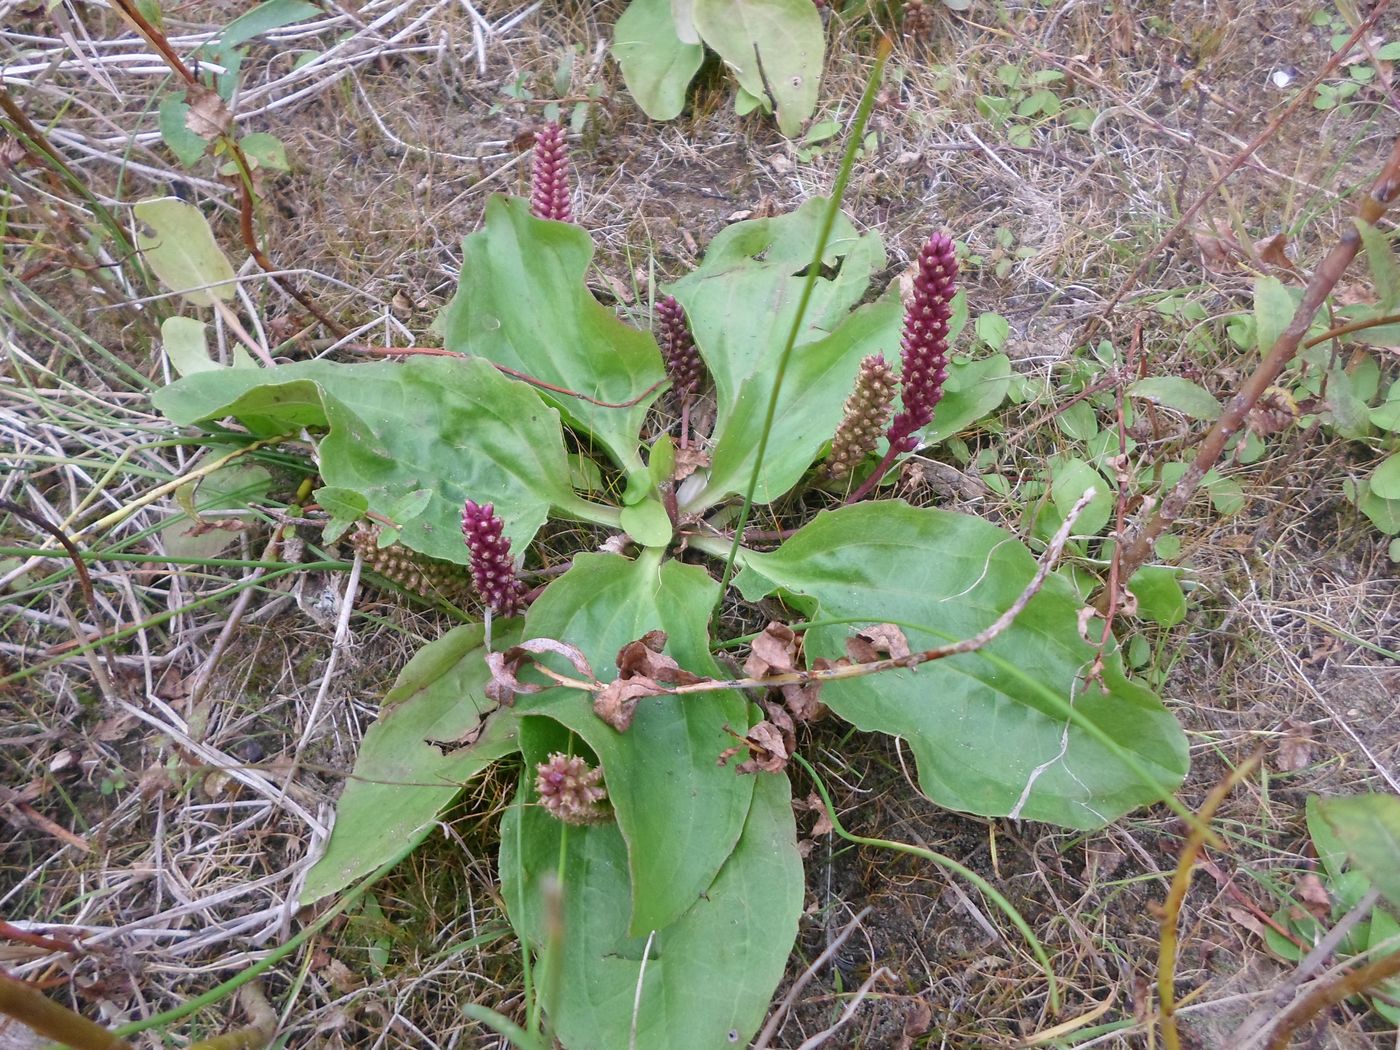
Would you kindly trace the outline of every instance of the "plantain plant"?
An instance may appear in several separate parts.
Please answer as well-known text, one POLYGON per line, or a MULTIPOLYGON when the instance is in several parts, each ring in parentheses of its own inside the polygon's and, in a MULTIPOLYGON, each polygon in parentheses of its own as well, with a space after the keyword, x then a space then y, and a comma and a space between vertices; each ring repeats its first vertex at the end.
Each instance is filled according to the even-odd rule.
POLYGON ((166 416, 237 442, 311 438, 329 541, 351 530, 366 565, 414 565, 418 584, 469 576, 482 617, 426 645, 404 669, 365 738, 324 853, 307 877, 302 903, 328 898, 422 842, 465 781, 518 754, 523 776, 499 831, 502 899, 524 946, 532 1000, 524 1031, 493 1019, 525 1046, 546 1030, 570 1048, 737 1046, 757 1029, 796 937, 804 882, 787 773, 803 723, 829 712, 863 730, 900 736, 916 756, 920 790, 946 809, 1091 829, 1172 793, 1188 768, 1184 734, 1154 694, 1127 677, 1112 637, 1085 629, 1078 593, 1013 534, 976 516, 875 497, 898 461, 963 429, 1000 405, 1011 376, 1006 356, 961 357, 952 349, 968 315, 949 238, 935 232, 920 250, 909 295, 871 285, 888 261, 877 231, 860 231, 832 200, 813 199, 790 214, 735 223, 713 240, 700 265, 656 296, 653 335, 597 302, 585 285, 594 245, 571 215, 562 134, 553 129, 540 138, 532 199, 492 196, 481 228, 465 238, 459 290, 438 321, 446 353, 375 362, 305 361, 271 367, 201 365, 154 396, 166 416), (745 528, 751 506, 792 527, 761 535, 745 528), (548 566, 535 543, 549 520, 585 524, 553 531, 548 566), (776 620, 755 636, 740 624, 759 605, 776 620), (749 649, 741 674, 719 660, 739 642, 749 649), (563 537, 582 543, 561 563, 563 537))

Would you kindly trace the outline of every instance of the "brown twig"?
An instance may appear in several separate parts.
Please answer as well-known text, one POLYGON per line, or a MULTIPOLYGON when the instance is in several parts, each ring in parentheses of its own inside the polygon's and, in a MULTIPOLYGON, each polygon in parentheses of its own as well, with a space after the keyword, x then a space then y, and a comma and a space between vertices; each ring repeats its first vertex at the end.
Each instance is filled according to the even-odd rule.
MULTIPOLYGON (((225 150, 237 169, 239 200, 240 233, 245 249, 274 284, 280 288, 340 339, 348 336, 348 330, 323 312, 309 297, 275 274, 280 270, 266 255, 257 238, 254 221, 253 169, 235 136, 227 131, 217 134, 216 141, 225 150)), ((189 89, 208 91, 180 58, 161 31, 147 20, 132 0, 112 0, 114 8, 161 57, 189 89)))
MULTIPOLYGON (((573 390, 546 382, 523 372, 495 362, 490 362, 502 373, 533 386, 558 394, 574 397, 602 408, 627 408, 635 406, 668 381, 664 378, 657 381, 635 397, 623 402, 607 402, 573 390)), ((372 357, 391 358, 409 356, 431 356, 467 358, 473 355, 438 347, 387 347, 352 345, 345 348, 352 352, 372 357)))
MULTIPOLYGON (((682 685, 658 686, 654 695, 684 696, 722 690, 779 688, 783 686, 846 680, 897 669, 912 669, 922 664, 977 651, 989 644, 1012 625, 1039 591, 1060 557, 1078 518, 1097 493, 1091 486, 1071 509, 1042 556, 1035 575, 1015 601, 984 630, 967 639, 898 657, 759 677, 746 677, 720 681, 707 679, 682 685)), ((537 662, 535 668, 561 686, 592 692, 599 688, 599 682, 572 678, 537 662)))
POLYGON ((1144 254, 1139 264, 1115 292, 1106 305, 1091 317, 1083 335, 1085 342, 1093 338, 1098 329, 1145 274, 1155 258, 1174 241, 1229 178, 1292 117, 1295 111, 1312 96, 1314 88, 1334 72, 1345 57, 1377 22, 1389 6, 1391 0, 1379 0, 1372 12, 1355 29, 1307 84, 1301 87, 1292 101, 1229 162, 1221 172, 1165 235, 1144 254))
POLYGON ((753 1045, 751 1050, 767 1050, 771 1042, 779 1033, 783 1020, 793 1007, 802 991, 813 978, 839 950, 873 908, 868 906, 858 913, 831 941, 824 950, 793 983, 781 1002, 773 1012, 753 1045))
POLYGON ((78 578, 84 601, 88 609, 96 611, 97 606, 90 576, 83 558, 75 543, 64 531, 33 512, 6 499, 0 498, 0 509, 8 512, 32 524, 48 534, 63 547, 73 565, 78 578))
POLYGON ((1262 756, 1257 752, 1238 767, 1211 791, 1197 813, 1198 820, 1189 833, 1179 859, 1161 915, 1158 961, 1158 991, 1163 1041, 1168 1050, 1180 1050, 1181 1044, 1174 1013, 1175 1004, 1174 981, 1180 910, 1190 883, 1195 863, 1205 844, 1205 831, 1215 812, 1231 790, 1259 764, 1262 756))
POLYGON ((133 1050, 131 1044, 113 1034, 103 1027, 47 997, 35 985, 0 974, 0 1013, 15 1018, 46 1039, 54 1040, 76 1050, 133 1050))
POLYGON ((1355 995, 1363 993, 1368 989, 1400 973, 1400 951, 1395 951, 1377 960, 1347 972, 1335 980, 1318 983, 1279 1016, 1265 1050, 1286 1050, 1293 1034, 1299 1027, 1322 1010, 1355 995))
MULTIPOLYGON (((1149 521, 1124 539, 1123 579, 1130 579, 1134 572, 1151 558, 1155 541, 1184 511, 1207 472, 1215 465, 1231 438, 1242 428, 1250 411, 1295 355, 1314 317, 1357 254, 1361 245, 1358 227, 1353 222, 1317 268, 1290 323, 1254 371, 1225 406, 1225 410, 1200 443, 1196 457, 1149 521)), ((1380 174, 1358 207, 1357 222, 1375 225, 1400 194, 1400 137, 1396 139, 1380 174)))

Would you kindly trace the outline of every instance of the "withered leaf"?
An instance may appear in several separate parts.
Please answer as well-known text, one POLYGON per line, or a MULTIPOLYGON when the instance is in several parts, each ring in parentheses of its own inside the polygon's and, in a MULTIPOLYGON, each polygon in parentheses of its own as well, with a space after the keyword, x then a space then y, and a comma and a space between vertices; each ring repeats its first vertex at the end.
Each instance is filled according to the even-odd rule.
POLYGON ((742 668, 748 677, 761 678, 771 674, 783 674, 797 670, 797 656, 800 643, 795 632, 783 624, 773 621, 751 642, 751 653, 742 668))
POLYGON ((211 141, 227 132, 233 124, 233 114, 215 90, 204 85, 193 85, 186 90, 186 101, 189 107, 185 121, 187 129, 204 140, 211 141))
POLYGON ((704 679, 681 668, 674 659, 663 652, 667 639, 665 632, 655 629, 638 640, 627 644, 619 650, 616 661, 620 679, 642 676, 672 685, 681 685, 699 682, 704 679))
POLYGON ((663 694, 668 690, 653 679, 643 676, 637 676, 627 679, 620 678, 604 686, 594 694, 593 708, 595 715, 619 732, 624 732, 629 728, 634 717, 637 704, 644 698, 663 694))
POLYGON ((788 764, 789 753, 784 734, 777 726, 765 721, 760 721, 751 727, 745 738, 748 744, 751 758, 736 767, 736 771, 742 774, 761 772, 782 772, 788 764))
POLYGON ((538 638, 526 641, 498 653, 488 653, 485 658, 492 677, 484 689, 485 697, 503 705, 510 705, 517 694, 538 693, 549 686, 521 682, 516 676, 528 657, 548 653, 562 656, 582 675, 592 682, 598 681, 584 654, 576 647, 555 639, 538 638))

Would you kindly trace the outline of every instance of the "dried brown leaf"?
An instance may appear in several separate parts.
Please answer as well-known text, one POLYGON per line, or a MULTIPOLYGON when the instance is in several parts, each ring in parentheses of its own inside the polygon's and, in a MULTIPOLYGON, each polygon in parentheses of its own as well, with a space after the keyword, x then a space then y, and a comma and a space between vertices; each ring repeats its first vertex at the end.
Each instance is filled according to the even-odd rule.
POLYGON ((755 678, 763 678, 770 674, 784 674, 797 670, 797 660, 799 645, 798 636, 787 626, 775 621, 769 623, 751 644, 751 653, 743 667, 745 675, 755 678))
POLYGON ((186 90, 186 101, 189 107, 185 122, 188 130, 206 141, 211 141, 227 132, 233 124, 233 114, 215 90, 203 85, 193 85, 186 90))
POLYGON ((642 675, 626 679, 619 679, 604 686, 594 694, 593 708, 595 715, 619 732, 624 732, 629 728, 634 717, 637 704, 644 698, 663 694, 668 690, 654 680, 642 675))

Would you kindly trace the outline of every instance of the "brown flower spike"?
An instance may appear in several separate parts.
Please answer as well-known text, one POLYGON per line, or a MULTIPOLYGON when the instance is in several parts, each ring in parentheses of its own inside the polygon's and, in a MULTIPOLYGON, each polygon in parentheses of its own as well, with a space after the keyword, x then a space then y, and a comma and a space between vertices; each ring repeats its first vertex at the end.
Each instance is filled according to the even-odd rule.
POLYGON ((845 404, 844 416, 835 434, 824 469, 829 478, 839 478, 848 474, 874 449, 879 438, 889 423, 899 382, 882 354, 867 356, 861 363, 853 391, 845 404))
POLYGON ((591 824, 603 822, 611 817, 610 809, 603 803, 607 796, 606 790, 601 786, 602 768, 590 767, 582 757, 556 752, 550 755, 547 761, 537 766, 536 790, 545 809, 558 820, 572 824, 591 824))

